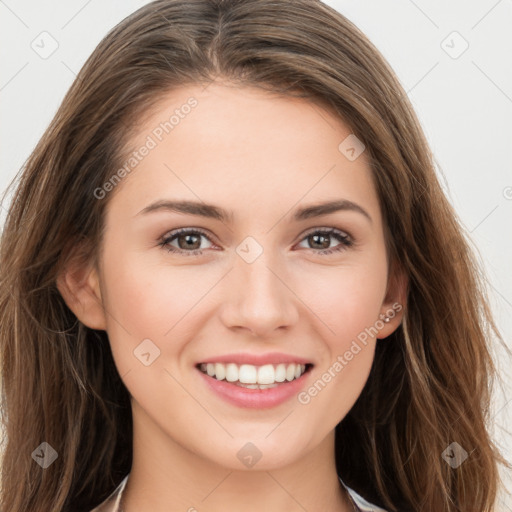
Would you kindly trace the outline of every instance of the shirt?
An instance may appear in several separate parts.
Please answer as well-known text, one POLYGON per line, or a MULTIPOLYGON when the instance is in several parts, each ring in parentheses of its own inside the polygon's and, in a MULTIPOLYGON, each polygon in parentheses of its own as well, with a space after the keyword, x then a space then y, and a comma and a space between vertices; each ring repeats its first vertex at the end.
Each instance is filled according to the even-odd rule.
MULTIPOLYGON (((129 474, 128 474, 108 498, 90 512, 119 512, 119 505, 122 495, 122 493, 128 480, 129 474)), ((340 477, 340 482, 347 490, 361 512, 386 512, 385 510, 370 503, 358 494, 352 489, 345 485, 340 477)))

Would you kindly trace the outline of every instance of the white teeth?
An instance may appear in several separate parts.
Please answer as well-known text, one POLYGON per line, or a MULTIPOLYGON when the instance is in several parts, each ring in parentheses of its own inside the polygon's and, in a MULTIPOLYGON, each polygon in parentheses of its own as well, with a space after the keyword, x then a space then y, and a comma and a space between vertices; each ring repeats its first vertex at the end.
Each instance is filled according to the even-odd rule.
POLYGON ((268 364, 258 368, 257 380, 259 384, 271 384, 275 382, 275 373, 273 365, 268 364))
POLYGON ((292 381, 295 377, 295 365, 288 365, 286 372, 286 380, 288 381, 292 381))
POLYGON ((239 376, 238 380, 242 383, 249 384, 257 384, 257 368, 252 365, 244 364, 239 367, 239 376))
POLYGON ((229 382, 234 382, 238 381, 238 374, 239 374, 237 365, 232 363, 230 363, 226 365, 226 380, 229 382))
POLYGON ((216 363, 215 366, 215 375, 218 380, 222 380, 224 379, 226 374, 226 370, 225 366, 219 363, 216 363))
POLYGON ((251 389, 273 387, 278 383, 286 381, 291 381, 300 377, 305 371, 307 365, 294 363, 288 364, 281 363, 276 365, 268 364, 261 366, 257 366, 246 364, 238 365, 234 363, 230 363, 226 364, 222 363, 204 363, 199 366, 202 372, 219 380, 225 380, 251 389))
POLYGON ((278 384, 260 384, 262 385, 256 384, 243 384, 237 381, 236 385, 240 386, 238 387, 243 387, 251 389, 266 389, 274 387, 277 387, 278 384))
POLYGON ((278 364, 275 370, 275 382, 283 382, 286 378, 286 365, 284 364, 278 364))

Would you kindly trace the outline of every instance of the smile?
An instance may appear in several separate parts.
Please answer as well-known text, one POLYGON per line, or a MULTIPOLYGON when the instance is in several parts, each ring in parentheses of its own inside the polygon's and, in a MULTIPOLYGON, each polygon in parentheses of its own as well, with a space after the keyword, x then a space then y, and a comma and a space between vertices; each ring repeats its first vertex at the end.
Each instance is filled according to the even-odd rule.
POLYGON ((201 363, 198 368, 205 374, 219 381, 225 381, 243 387, 250 389, 266 389, 278 386, 281 383, 290 382, 301 377, 312 365, 308 364, 293 363, 267 364, 261 366, 257 366, 249 364, 223 363, 201 363))
POLYGON ((267 409, 286 403, 298 394, 306 385, 314 365, 299 357, 274 353, 257 355, 251 354, 243 354, 219 356, 197 364, 196 369, 207 390, 225 402, 238 408, 267 409))

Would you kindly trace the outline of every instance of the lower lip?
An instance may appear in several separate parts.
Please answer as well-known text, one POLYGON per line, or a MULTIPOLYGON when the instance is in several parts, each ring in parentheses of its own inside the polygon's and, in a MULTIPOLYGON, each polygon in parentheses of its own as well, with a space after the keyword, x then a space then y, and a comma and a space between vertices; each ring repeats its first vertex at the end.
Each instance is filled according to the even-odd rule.
POLYGON ((292 381, 286 381, 277 385, 276 387, 263 389, 255 389, 245 388, 228 382, 224 380, 220 381, 207 375, 198 369, 197 370, 208 386, 219 396, 230 403, 239 407, 248 408, 269 408, 277 406, 285 402, 295 395, 297 395, 303 387, 311 370, 305 372, 302 376, 292 381))

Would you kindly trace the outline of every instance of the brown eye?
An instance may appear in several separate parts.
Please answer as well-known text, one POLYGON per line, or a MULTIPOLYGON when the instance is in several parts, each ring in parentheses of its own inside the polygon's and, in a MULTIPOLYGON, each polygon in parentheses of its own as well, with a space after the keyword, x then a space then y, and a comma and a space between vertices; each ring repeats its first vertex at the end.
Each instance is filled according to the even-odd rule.
POLYGON ((204 246, 201 250, 201 239, 210 240, 206 234, 201 231, 189 229, 181 229, 170 233, 167 237, 165 237, 159 245, 169 251, 185 255, 197 255, 202 254, 202 249, 206 249, 204 246), (177 246, 172 244, 173 242, 177 242, 177 246))
POLYGON ((351 237, 347 234, 341 231, 331 228, 330 229, 313 231, 306 235, 303 241, 305 240, 309 246, 308 249, 316 250, 320 254, 328 254, 344 250, 353 244, 351 237), (340 242, 336 247, 330 247, 333 238, 340 242))

